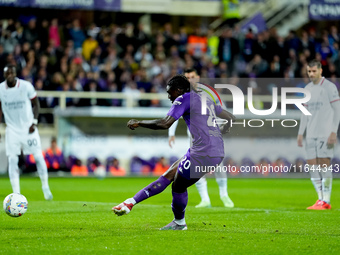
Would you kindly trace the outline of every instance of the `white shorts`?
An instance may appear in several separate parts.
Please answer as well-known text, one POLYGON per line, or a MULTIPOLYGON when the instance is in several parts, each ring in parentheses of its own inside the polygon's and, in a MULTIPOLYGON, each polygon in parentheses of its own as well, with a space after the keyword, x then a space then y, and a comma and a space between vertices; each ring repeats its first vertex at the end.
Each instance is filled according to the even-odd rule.
POLYGON ((306 145, 307 159, 324 158, 332 158, 334 155, 334 147, 329 149, 327 145, 328 137, 324 138, 307 138, 306 141, 306 145))
POLYGON ((21 148, 23 151, 24 155, 35 154, 41 152, 41 142, 37 127, 36 127, 34 132, 30 134, 29 134, 27 129, 27 133, 18 133, 8 128, 6 128, 6 138, 5 136, 6 144, 6 155, 9 156, 13 156, 20 155, 21 153, 21 148))

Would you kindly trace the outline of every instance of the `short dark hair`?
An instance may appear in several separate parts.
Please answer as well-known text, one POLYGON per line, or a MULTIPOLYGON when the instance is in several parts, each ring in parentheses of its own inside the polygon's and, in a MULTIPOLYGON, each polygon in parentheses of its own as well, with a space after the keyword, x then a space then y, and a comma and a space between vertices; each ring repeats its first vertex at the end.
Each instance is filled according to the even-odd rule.
POLYGON ((318 66, 316 67, 319 69, 323 68, 322 67, 322 66, 321 62, 315 59, 311 60, 307 65, 310 67, 318 66))
POLYGON ((187 68, 189 69, 185 69, 184 72, 184 73, 188 73, 195 72, 196 74, 197 75, 198 75, 197 70, 193 68, 187 68))
POLYGON ((190 92, 190 85, 191 87, 189 80, 183 75, 182 75, 179 74, 172 77, 167 84, 171 89, 179 89, 183 90, 184 93, 189 92, 190 92))

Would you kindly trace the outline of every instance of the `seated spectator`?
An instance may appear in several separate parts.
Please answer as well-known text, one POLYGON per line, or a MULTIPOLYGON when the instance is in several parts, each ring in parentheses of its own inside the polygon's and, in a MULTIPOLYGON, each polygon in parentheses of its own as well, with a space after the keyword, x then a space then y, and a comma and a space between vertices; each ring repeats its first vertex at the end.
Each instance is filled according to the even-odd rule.
POLYGON ((87 164, 88 172, 92 174, 93 173, 97 178, 101 179, 105 178, 107 170, 106 169, 101 163, 98 158, 94 157, 89 157, 87 160, 87 164))
POLYGON ((111 159, 113 160, 108 161, 107 165, 108 169, 108 170, 112 176, 125 176, 126 174, 126 170, 122 167, 119 164, 119 160, 115 158, 111 159))
POLYGON ((0 40, 0 42, 4 49, 4 52, 7 54, 13 53, 14 51, 14 49, 18 42, 16 39, 11 37, 11 35, 10 31, 4 30, 2 30, 0 40))
POLYGON ((73 165, 77 164, 76 163, 77 157, 73 155, 69 155, 66 160, 66 166, 69 170, 70 169, 74 166, 73 165))
POLYGON ((296 158, 294 165, 290 168, 290 172, 299 173, 304 173, 306 161, 304 158, 300 157, 296 158), (296 167, 293 167, 294 166, 296 167))
MULTIPOLYGON (((20 161, 22 158, 25 163, 25 166, 23 168, 24 169, 23 173, 32 173, 38 170, 37 169, 37 168, 33 154, 29 154, 31 155, 20 155, 19 158, 19 164, 20 166, 20 161)), ((43 150, 42 154, 43 152, 44 159, 45 157, 45 153, 43 150)), ((23 167, 19 167, 21 168, 23 167)))
POLYGON ((284 171, 284 167, 290 167, 290 162, 286 159, 282 157, 280 157, 274 162, 273 163, 273 169, 277 171, 273 171, 273 174, 280 175, 283 173, 285 173, 284 171))
MULTIPOLYGON (((150 93, 152 88, 152 84, 149 78, 145 69, 141 69, 137 72, 136 79, 139 79, 139 81, 137 81, 137 87, 141 93, 150 93)), ((151 104, 151 100, 141 99, 143 100, 139 100, 139 106, 146 107, 150 106, 151 104)))
POLYGON ((49 40, 53 40, 56 48, 60 46, 60 36, 59 32, 58 19, 54 18, 55 19, 52 19, 49 29, 49 40))
POLYGON ((157 176, 161 176, 162 174, 168 170, 169 166, 167 163, 166 159, 164 157, 160 157, 156 164, 155 165, 153 169, 153 175, 157 176))
MULTIPOLYGON (((154 107, 159 107, 160 105, 160 100, 158 99, 151 99, 151 106, 154 107)), ((151 93, 157 93, 157 91, 155 87, 152 87, 151 89, 151 93)))
POLYGON ((81 49, 83 43, 86 38, 84 33, 80 25, 80 21, 78 19, 74 19, 72 23, 72 27, 69 30, 69 34, 72 41, 73 39, 74 45, 75 50, 81 49))
POLYGON ((52 137, 51 142, 51 146, 45 152, 45 159, 48 170, 49 171, 57 171, 61 170, 65 171, 69 171, 66 167, 65 159, 63 153, 57 145, 57 139, 54 137, 52 137))
POLYGON ((139 175, 141 171, 142 165, 142 164, 139 159, 139 158, 135 156, 131 158, 130 165, 130 174, 133 175, 139 175))
POLYGON ((240 171, 240 167, 231 157, 227 156, 227 158, 226 156, 223 162, 224 162, 224 168, 225 166, 227 170, 228 168, 228 174, 235 175, 239 175, 240 171))
POLYGON ((84 40, 84 41, 82 45, 82 54, 83 56, 86 61, 89 61, 93 52, 98 46, 98 41, 92 36, 88 36, 88 38, 84 40))
POLYGON ((82 164, 81 160, 77 159, 76 158, 75 164, 72 166, 71 171, 72 176, 88 176, 88 170, 86 166, 82 164))
POLYGON ((207 38, 202 32, 200 28, 196 28, 194 34, 189 35, 188 40, 188 51, 190 55, 197 59, 198 59, 203 56, 206 51, 207 51, 207 47, 208 43, 207 38))
POLYGON ((89 157, 87 160, 87 167, 89 172, 91 173, 95 173, 97 168, 100 167, 102 167, 102 165, 98 158, 94 157, 89 157))
POLYGON ((267 176, 269 174, 269 170, 271 165, 271 163, 269 159, 265 157, 263 157, 263 159, 262 157, 257 165, 257 170, 259 171, 255 174, 261 174, 265 176, 267 176))
MULTIPOLYGON (((25 169, 25 173, 29 173, 37 171, 36 164, 33 154, 29 154, 31 155, 26 155, 25 158, 25 163, 26 167, 25 169)), ((45 157, 45 153, 43 150, 42 154, 43 152, 44 159, 45 157)), ((45 160, 46 162, 46 159, 45 160)))
POLYGON ((256 54, 252 60, 248 63, 247 70, 248 73, 255 75, 255 77, 259 77, 264 73, 265 73, 268 67, 268 64, 264 59, 263 60, 259 54, 256 54))
MULTIPOLYGON (((110 103, 107 100, 103 99, 98 99, 94 97, 92 98, 81 98, 78 105, 81 106, 87 107, 90 106, 106 106, 110 103)), ((98 84, 96 80, 89 80, 89 81, 84 87, 84 91, 95 92, 99 92, 103 91, 98 84)))
POLYGON ((150 158, 149 160, 145 160, 139 157, 133 157, 133 160, 135 165, 133 171, 134 172, 144 175, 150 175, 153 171, 157 162, 157 158, 155 157, 150 158), (135 166, 138 164, 138 167, 135 166))

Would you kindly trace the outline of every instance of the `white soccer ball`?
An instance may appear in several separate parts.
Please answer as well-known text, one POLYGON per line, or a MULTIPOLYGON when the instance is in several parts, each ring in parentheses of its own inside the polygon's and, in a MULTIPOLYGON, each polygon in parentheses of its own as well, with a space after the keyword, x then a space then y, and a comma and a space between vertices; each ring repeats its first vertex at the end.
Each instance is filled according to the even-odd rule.
POLYGON ((28 203, 26 197, 21 194, 15 193, 11 193, 4 199, 3 204, 3 208, 4 210, 9 216, 16 217, 22 216, 27 210, 28 203))

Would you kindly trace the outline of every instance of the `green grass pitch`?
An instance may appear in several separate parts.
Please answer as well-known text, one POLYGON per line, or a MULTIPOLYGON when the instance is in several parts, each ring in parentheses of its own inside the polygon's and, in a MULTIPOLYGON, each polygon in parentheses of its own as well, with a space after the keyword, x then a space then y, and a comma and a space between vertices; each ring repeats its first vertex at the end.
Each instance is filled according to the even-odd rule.
MULTIPOLYGON (((209 192, 213 207, 208 209, 194 209, 199 200, 199 196, 195 187, 189 187, 189 201, 186 213, 188 231, 159 231, 158 229, 172 220, 171 201, 171 191, 170 186, 161 194, 143 202, 135 207, 129 215, 118 217, 111 212, 111 207, 131 196, 156 178, 109 178, 102 180, 91 178, 50 178, 50 186, 54 196, 54 201, 44 201, 38 178, 22 177, 21 182, 21 192, 27 197, 29 204, 27 213, 20 218, 12 218, 0 212, 0 254, 140 254, 301 254, 340 254, 340 180, 336 179, 333 183, 332 203, 333 209, 328 211, 306 211, 306 207, 314 203, 316 198, 314 189, 309 179, 228 179, 229 194, 235 204, 235 208, 229 209, 223 208, 219 197, 217 184, 213 178, 208 180, 209 192)), ((0 194, 3 200, 11 191, 9 178, 0 178, 0 194)))

